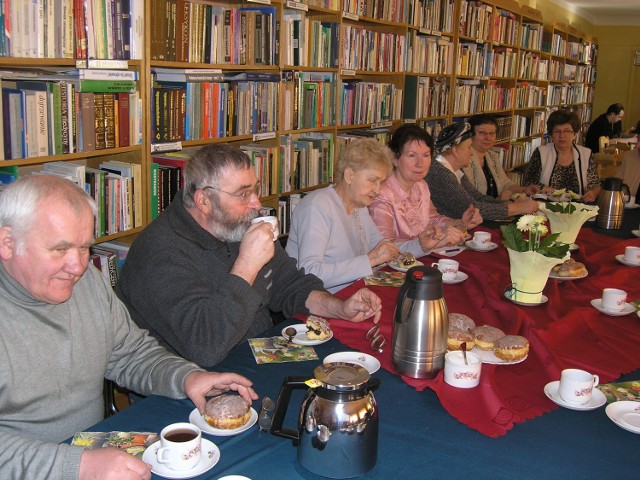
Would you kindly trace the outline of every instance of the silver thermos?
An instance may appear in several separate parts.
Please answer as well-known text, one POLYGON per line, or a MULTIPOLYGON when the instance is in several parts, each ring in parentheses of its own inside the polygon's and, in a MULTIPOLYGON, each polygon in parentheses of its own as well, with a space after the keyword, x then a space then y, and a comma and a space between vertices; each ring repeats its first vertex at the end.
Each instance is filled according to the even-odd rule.
POLYGON ((447 350, 448 310, 443 296, 442 275, 440 271, 431 267, 418 266, 410 269, 406 275, 405 282, 400 290, 394 315, 392 345, 393 365, 399 373, 414 378, 434 378, 444 365, 444 356, 447 350))
POLYGON ((596 219, 596 226, 605 229, 620 229, 622 225, 624 210, 624 196, 622 190, 622 179, 615 177, 609 177, 604 180, 598 200, 598 205, 599 209, 596 219))

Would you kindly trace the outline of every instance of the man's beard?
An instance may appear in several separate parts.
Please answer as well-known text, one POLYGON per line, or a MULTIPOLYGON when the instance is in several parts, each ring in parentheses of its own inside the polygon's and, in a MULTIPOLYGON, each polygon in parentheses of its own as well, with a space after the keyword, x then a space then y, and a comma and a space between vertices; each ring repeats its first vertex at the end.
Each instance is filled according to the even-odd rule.
POLYGON ((209 220, 209 232, 215 237, 221 241, 231 243, 236 242, 240 242, 251 223, 251 220, 259 216, 259 212, 252 210, 240 219, 233 219, 222 209, 218 207, 213 210, 213 214, 209 220))

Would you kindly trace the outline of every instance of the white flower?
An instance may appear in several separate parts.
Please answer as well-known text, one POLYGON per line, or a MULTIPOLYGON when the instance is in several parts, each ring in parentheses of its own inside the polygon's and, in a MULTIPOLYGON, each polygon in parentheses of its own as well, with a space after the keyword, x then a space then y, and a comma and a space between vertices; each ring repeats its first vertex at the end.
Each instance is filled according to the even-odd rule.
POLYGON ((535 231, 541 235, 546 235, 548 232, 548 227, 544 224, 536 224, 536 226, 534 228, 535 231))
POLYGON ((518 230, 523 231, 521 232, 530 231, 535 221, 535 216, 531 214, 527 214, 520 217, 521 218, 517 221, 517 225, 518 230))

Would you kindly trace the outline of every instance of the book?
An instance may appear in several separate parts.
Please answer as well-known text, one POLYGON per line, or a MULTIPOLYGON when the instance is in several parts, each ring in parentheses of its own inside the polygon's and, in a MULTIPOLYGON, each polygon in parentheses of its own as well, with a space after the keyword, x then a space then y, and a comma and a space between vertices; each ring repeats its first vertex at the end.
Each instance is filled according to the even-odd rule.
POLYGON ((75 434, 70 445, 80 446, 89 449, 108 447, 114 447, 119 448, 141 459, 145 450, 159 439, 158 433, 144 432, 132 432, 112 431, 110 432, 80 432, 75 434))
POLYGON ((73 79, 68 81, 74 86, 76 91, 81 92, 107 93, 128 92, 135 90, 136 85, 136 81, 132 80, 109 80, 87 79, 73 79))
POLYGON ((312 360, 318 360, 317 354, 311 346, 307 346, 290 343, 283 337, 270 337, 266 338, 254 338, 248 339, 249 344, 257 364, 275 363, 294 362, 312 360))

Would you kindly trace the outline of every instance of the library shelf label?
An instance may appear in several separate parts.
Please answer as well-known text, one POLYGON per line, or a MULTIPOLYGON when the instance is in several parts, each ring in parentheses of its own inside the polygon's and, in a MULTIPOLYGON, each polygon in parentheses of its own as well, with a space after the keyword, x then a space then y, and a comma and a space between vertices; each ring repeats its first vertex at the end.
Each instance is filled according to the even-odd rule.
POLYGON ((151 153, 156 153, 172 151, 178 151, 182 150, 182 141, 172 142, 153 144, 151 146, 151 153))
POLYGON ((257 141, 275 138, 276 136, 276 132, 267 132, 263 133, 253 134, 253 141, 257 141))
POLYGON ((356 70, 342 69, 340 73, 343 76, 355 76, 356 74, 356 70))
POLYGON ((303 3, 292 0, 287 0, 286 4, 287 8, 289 8, 297 10, 308 11, 308 5, 303 3))
POLYGON ((348 12, 342 12, 342 18, 349 19, 349 20, 358 21, 359 19, 359 15, 354 13, 348 12))
POLYGON ((76 61, 76 68, 80 69, 83 68, 116 69, 128 69, 128 60, 103 59, 81 59, 76 61))
POLYGON ((385 122, 372 123, 370 128, 374 129, 381 128, 387 128, 392 126, 392 121, 383 121, 385 122))

